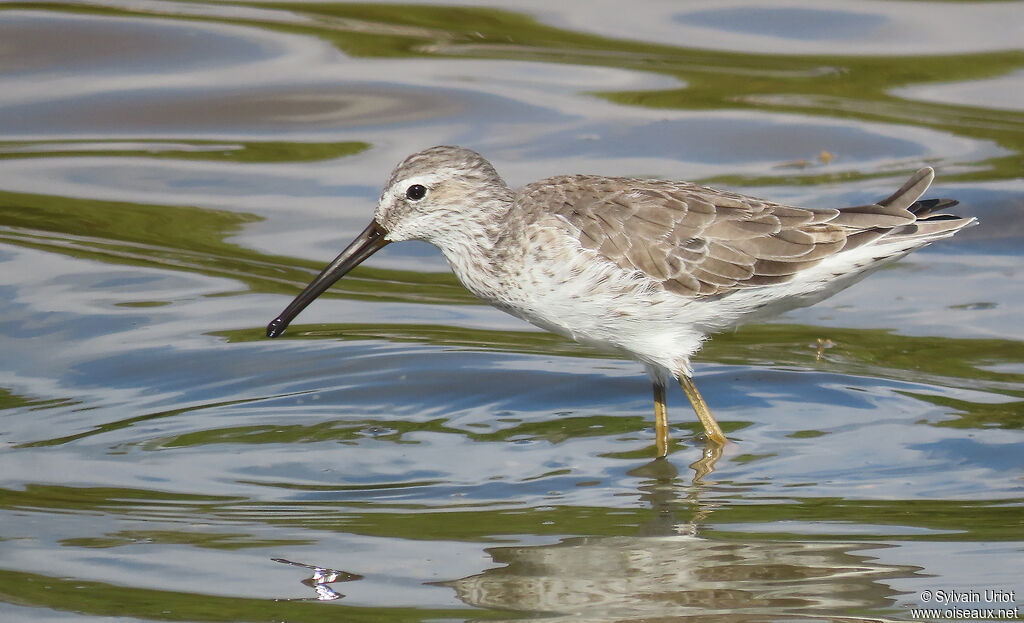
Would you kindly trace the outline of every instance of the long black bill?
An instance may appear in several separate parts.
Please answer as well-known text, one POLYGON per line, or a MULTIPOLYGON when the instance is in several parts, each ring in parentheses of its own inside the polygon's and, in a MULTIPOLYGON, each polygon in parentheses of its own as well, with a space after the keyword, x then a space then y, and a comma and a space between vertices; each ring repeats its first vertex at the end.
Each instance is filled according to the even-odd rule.
POLYGON ((312 281, 288 306, 282 313, 267 326, 267 337, 274 338, 282 335, 289 324, 300 312, 338 280, 378 250, 390 242, 385 237, 388 231, 374 220, 312 281))

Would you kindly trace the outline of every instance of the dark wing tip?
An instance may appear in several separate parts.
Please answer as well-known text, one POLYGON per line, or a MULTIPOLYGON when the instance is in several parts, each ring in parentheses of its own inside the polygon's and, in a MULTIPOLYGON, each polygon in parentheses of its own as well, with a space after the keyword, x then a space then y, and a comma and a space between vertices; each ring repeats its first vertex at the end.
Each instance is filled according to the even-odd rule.
POLYGON ((936 211, 953 207, 959 204, 958 200, 946 198, 931 199, 915 201, 908 209, 919 218, 926 217, 936 211))

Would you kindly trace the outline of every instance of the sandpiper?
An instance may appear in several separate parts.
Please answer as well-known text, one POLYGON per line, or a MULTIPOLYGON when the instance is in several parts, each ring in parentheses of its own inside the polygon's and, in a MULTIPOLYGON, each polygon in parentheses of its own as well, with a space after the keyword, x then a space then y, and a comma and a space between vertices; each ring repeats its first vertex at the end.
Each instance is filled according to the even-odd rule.
POLYGON ((932 168, 919 169, 898 191, 878 203, 839 209, 794 207, 684 182, 580 175, 555 176, 512 190, 485 158, 470 149, 439 145, 411 155, 395 168, 381 195, 372 222, 267 326, 268 337, 279 337, 298 313, 342 276, 391 241, 424 240, 439 248, 464 286, 489 304, 545 329, 600 348, 627 355, 644 364, 654 384, 656 452, 665 457, 669 447, 665 387, 670 376, 678 380, 704 428, 709 443, 721 447, 726 438, 694 384, 690 360, 707 336, 748 321, 817 302, 847 287, 874 270, 936 240, 948 237, 976 221, 938 212, 958 203, 950 199, 918 200, 935 178, 932 168))

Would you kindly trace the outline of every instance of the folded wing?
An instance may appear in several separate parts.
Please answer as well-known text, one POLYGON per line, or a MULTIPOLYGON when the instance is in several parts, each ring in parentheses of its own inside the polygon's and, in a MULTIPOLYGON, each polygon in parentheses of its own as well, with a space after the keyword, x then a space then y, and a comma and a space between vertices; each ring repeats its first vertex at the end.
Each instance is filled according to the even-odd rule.
POLYGON ((763 286, 783 282, 839 253, 886 238, 903 237, 915 247, 952 234, 972 221, 933 212, 957 204, 952 200, 917 201, 931 183, 935 173, 927 167, 919 171, 893 195, 875 204, 838 209, 816 209, 788 206, 688 183, 589 176, 569 176, 535 183, 521 190, 533 204, 550 208, 580 244, 628 271, 638 270, 667 289, 683 296, 699 297, 724 294, 737 289, 763 286), (915 246, 909 238, 919 239, 915 246))

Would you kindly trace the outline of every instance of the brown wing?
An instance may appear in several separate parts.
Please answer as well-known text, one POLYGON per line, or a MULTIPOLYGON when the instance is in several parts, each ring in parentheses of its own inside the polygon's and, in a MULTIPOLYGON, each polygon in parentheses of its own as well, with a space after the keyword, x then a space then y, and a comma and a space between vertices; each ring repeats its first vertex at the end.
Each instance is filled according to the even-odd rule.
POLYGON ((922 169, 896 193, 878 204, 837 209, 811 209, 786 206, 733 193, 685 183, 590 176, 571 176, 548 179, 528 186, 520 191, 528 204, 546 207, 564 220, 585 249, 592 249, 624 269, 639 270, 669 290, 685 296, 707 296, 725 293, 735 289, 789 281, 795 274, 843 250, 875 240, 895 228, 912 225, 917 217, 909 209, 934 178, 931 169, 922 169))

